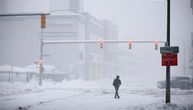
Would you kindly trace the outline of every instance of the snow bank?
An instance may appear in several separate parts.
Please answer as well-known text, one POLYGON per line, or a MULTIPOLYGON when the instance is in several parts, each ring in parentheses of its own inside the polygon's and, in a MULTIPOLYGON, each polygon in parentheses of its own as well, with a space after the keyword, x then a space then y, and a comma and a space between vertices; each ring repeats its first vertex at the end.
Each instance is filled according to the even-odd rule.
POLYGON ((103 88, 108 87, 103 84, 107 81, 85 81, 80 79, 76 80, 70 81, 65 80, 60 83, 55 82, 51 80, 43 80, 43 85, 41 86, 38 85, 39 82, 35 80, 31 80, 29 83, 17 82, 12 83, 6 82, 0 82, 0 96, 4 96, 9 95, 20 94, 35 91, 42 91, 48 89, 72 89, 79 88, 83 89, 90 88, 103 88))
POLYGON ((4 65, 0 66, 0 71, 8 71, 21 72, 28 72, 29 70, 25 68, 15 66, 7 65, 4 65))
MULTIPOLYGON (((104 79, 91 81, 87 81, 80 79, 76 79, 78 80, 67 81, 69 80, 64 80, 61 82, 55 82, 51 80, 43 80, 43 85, 41 86, 38 85, 39 82, 36 80, 31 80, 29 83, 19 82, 10 83, 6 82, 1 82, 0 85, 0 96, 8 95, 19 94, 34 91, 40 91, 48 89, 64 89, 68 90, 75 89, 100 90, 107 90, 113 91, 114 89, 113 85, 112 84, 113 80, 111 79, 104 79)), ((152 88, 150 88, 143 86, 144 85, 139 86, 139 84, 136 88, 133 84, 132 87, 130 84, 132 83, 128 83, 123 81, 123 82, 120 88, 121 91, 127 91, 129 90, 132 94, 133 90, 134 90, 139 93, 141 92, 145 92, 145 91, 149 93, 151 92, 152 88)), ((157 89, 157 88, 153 88, 155 92, 157 89)))
MULTIPOLYGON (((38 67, 36 66, 38 65, 31 65, 27 66, 24 68, 16 66, 8 65, 4 65, 0 66, 0 71, 6 71, 21 72, 33 72, 38 73, 39 71, 38 67)), ((50 65, 44 65, 44 72, 47 73, 53 73, 58 72, 55 67, 56 66, 50 65)))
MULTIPOLYGON (((44 69, 44 73, 53 73, 58 72, 56 69, 56 67, 52 65, 43 65, 44 69)), ((30 71, 38 73, 39 71, 39 67, 38 69, 37 65, 28 65, 30 66, 26 66, 26 69, 30 71)))
POLYGON ((0 83, 0 96, 3 96, 12 95, 25 93, 33 91, 37 91, 40 90, 40 86, 39 88, 38 83, 37 81, 31 81, 30 83, 16 82, 13 83, 3 82, 0 83))

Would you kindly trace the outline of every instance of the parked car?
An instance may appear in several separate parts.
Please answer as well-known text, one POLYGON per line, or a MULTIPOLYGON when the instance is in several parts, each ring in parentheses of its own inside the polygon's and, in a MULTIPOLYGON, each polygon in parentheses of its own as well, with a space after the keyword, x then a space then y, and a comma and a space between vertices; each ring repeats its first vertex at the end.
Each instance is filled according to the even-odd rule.
MULTIPOLYGON (((193 79, 191 77, 187 76, 174 76, 176 77, 171 77, 170 84, 171 82, 171 88, 187 89, 193 89, 193 79)), ((161 89, 167 88, 166 87, 166 81, 158 81, 157 83, 157 87, 161 89)))

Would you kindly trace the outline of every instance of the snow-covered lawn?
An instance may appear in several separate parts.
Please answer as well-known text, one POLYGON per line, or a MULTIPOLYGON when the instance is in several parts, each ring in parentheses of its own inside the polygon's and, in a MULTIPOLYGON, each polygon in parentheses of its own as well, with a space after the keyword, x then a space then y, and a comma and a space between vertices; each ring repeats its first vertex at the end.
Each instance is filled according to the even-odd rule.
POLYGON ((64 81, 60 83, 49 81, 43 81, 43 86, 39 87, 37 81, 32 81, 28 83, 14 82, 16 83, 0 83, 0 110, 20 110, 18 109, 25 110, 193 110, 193 90, 186 90, 172 89, 171 104, 165 104, 165 90, 160 90, 153 86, 147 87, 142 86, 126 85, 123 84, 120 89, 120 93, 121 99, 113 99, 114 94, 114 90, 112 86, 112 80, 104 79, 106 80, 92 81, 75 80, 73 81, 64 81))

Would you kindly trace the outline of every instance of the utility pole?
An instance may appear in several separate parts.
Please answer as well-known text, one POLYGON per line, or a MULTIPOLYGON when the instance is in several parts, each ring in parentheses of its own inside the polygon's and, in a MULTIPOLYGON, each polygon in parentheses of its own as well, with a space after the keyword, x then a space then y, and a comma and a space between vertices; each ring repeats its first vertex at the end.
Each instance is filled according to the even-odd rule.
MULTIPOLYGON (((171 102, 171 98, 170 95, 171 97, 170 84, 170 66, 166 66, 166 103, 170 103, 171 102)), ((170 44, 170 0, 167 0, 167 42, 166 46, 168 46, 169 48, 170 44)))

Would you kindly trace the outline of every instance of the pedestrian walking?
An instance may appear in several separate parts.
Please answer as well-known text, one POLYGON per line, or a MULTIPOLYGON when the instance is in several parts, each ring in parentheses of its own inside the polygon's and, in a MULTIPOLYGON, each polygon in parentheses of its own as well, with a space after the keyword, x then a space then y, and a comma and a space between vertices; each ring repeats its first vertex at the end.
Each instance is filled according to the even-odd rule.
POLYGON ((121 84, 121 80, 119 79, 119 75, 117 75, 116 78, 115 80, 114 78, 113 85, 115 89, 115 94, 114 98, 118 98, 119 100, 120 97, 118 93, 119 88, 121 84))

